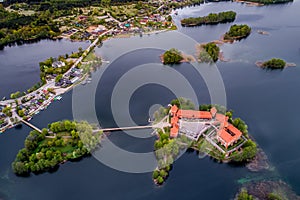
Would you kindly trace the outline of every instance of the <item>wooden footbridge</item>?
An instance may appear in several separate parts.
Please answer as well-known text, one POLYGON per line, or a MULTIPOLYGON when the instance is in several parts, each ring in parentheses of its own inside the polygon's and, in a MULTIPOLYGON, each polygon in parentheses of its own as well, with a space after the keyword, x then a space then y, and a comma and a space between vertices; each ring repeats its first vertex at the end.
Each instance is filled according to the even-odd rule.
POLYGON ((21 122, 33 129, 39 132, 40 133, 42 133, 42 130, 38 128, 32 124, 26 121, 21 118, 19 118, 20 122, 21 122))
POLYGON ((137 126, 126 127, 110 128, 106 128, 93 130, 93 132, 97 132, 101 131, 105 132, 112 131, 120 131, 131 130, 148 129, 152 129, 150 128, 154 129, 156 128, 163 129, 164 127, 168 127, 171 125, 167 122, 160 122, 158 123, 153 125, 137 126))
MULTIPOLYGON (((139 126, 123 127, 111 128, 97 129, 92 131, 95 132, 104 131, 102 132, 114 131, 136 130, 143 129, 148 129, 153 128, 153 129, 157 128, 162 129, 165 127, 169 127, 171 125, 167 122, 159 122, 159 123, 152 125, 139 126)), ((25 120, 19 117, 20 122, 21 122, 33 129, 39 132, 40 133, 42 133, 42 130, 25 120)))

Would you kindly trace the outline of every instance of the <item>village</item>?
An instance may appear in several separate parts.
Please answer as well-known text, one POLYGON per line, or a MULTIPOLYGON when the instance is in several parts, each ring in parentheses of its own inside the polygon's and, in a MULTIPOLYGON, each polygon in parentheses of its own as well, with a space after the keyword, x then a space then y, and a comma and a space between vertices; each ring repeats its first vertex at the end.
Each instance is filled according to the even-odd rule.
POLYGON ((177 0, 179 1, 170 1, 167 5, 163 2, 156 1, 144 3, 140 3, 116 6, 112 6, 108 8, 96 8, 82 9, 79 11, 79 15, 75 15, 56 19, 56 21, 61 23, 61 27, 60 29, 62 33, 61 37, 73 40, 92 40, 96 38, 101 34, 107 31, 106 37, 117 36, 127 36, 130 34, 140 34, 164 30, 173 30, 177 28, 173 23, 170 14, 171 9, 168 5, 175 2, 179 3, 187 1, 177 0))

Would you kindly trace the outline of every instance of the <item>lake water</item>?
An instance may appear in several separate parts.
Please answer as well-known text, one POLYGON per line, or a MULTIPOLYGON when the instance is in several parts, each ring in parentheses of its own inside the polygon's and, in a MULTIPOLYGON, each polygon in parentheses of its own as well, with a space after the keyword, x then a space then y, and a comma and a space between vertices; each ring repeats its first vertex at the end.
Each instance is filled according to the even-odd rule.
MULTIPOLYGON (((226 2, 222 3, 212 3, 192 8, 183 8, 175 18, 177 24, 182 17, 205 15, 210 12, 229 10, 235 10, 238 14, 237 23, 246 23, 252 26, 253 32, 247 39, 233 44, 226 44, 221 46, 226 58, 232 60, 226 63, 218 62, 217 65, 225 85, 228 108, 233 109, 235 115, 245 120, 249 127, 249 131, 267 154, 271 163, 274 167, 274 172, 267 174, 250 173, 246 168, 217 163, 209 158, 199 159, 196 153, 192 152, 185 154, 176 161, 166 183, 161 187, 156 187, 152 182, 150 173, 133 174, 121 172, 110 168, 98 161, 93 157, 86 158, 79 162, 73 162, 62 165, 57 172, 38 175, 33 175, 29 178, 16 177, 11 170, 10 165, 19 149, 23 147, 23 142, 30 129, 24 125, 21 129, 11 129, 0 136, 0 194, 5 199, 19 199, 23 200, 42 199, 150 199, 158 198, 173 199, 231 199, 241 185, 236 181, 245 177, 280 177, 289 183, 296 192, 300 194, 300 176, 297 170, 300 166, 298 118, 300 97, 298 86, 300 85, 300 71, 298 67, 286 69, 282 71, 267 71, 257 68, 254 63, 258 60, 265 60, 275 56, 300 65, 300 52, 299 48, 300 30, 299 17, 300 1, 290 4, 260 7, 249 7, 242 4, 226 2), (266 37, 255 32, 261 29, 267 31, 271 34, 266 37)), ((72 119, 74 112, 72 105, 75 100, 87 104, 94 101, 95 115, 102 127, 112 127, 120 123, 127 123, 127 116, 122 117, 127 109, 130 113, 130 117, 137 124, 146 124, 149 116, 149 110, 156 104, 166 105, 176 95, 167 87, 161 86, 155 82, 143 85, 137 88, 128 101, 128 105, 120 108, 119 112, 122 120, 117 122, 110 106, 113 95, 113 90, 121 77, 137 66, 147 63, 153 63, 153 71, 158 74, 173 74, 170 69, 159 64, 159 56, 163 51, 157 48, 135 49, 114 60, 122 49, 131 44, 133 46, 163 40, 167 41, 170 49, 181 41, 171 32, 157 35, 110 40, 104 43, 103 47, 95 50, 107 60, 112 61, 110 65, 105 65, 92 75, 93 79, 92 83, 76 88, 76 93, 68 92, 60 102, 53 103, 49 108, 33 118, 32 123, 44 128, 49 122, 65 119, 72 119), (94 97, 89 95, 92 90, 94 97)), ((129 151, 136 152, 148 152, 153 150, 153 137, 143 139, 116 132, 108 138, 115 144, 129 151)), ((185 77, 190 83, 200 103, 210 103, 208 89, 203 80, 190 64, 183 64, 173 68, 185 77)), ((206 42, 217 39, 228 30, 231 24, 223 24, 215 26, 205 26, 194 28, 179 28, 179 31, 199 42, 206 42)), ((86 109, 84 105, 77 108, 83 119, 93 120, 92 114, 93 110, 86 109)), ((127 85, 134 81, 147 80, 147 74, 140 73, 123 85, 127 85)), ((176 79, 166 76, 172 85, 181 87, 176 79)), ((19 47, 12 47, 10 54, 14 54, 19 47)), ((35 48, 43 43, 31 44, 35 48)), ((115 102, 122 105, 123 98, 115 102)), ((17 68, 10 73, 18 73, 17 68)), ((20 63, 27 62, 25 58, 20 63)), ((7 84, 6 89, 10 89, 7 84)))

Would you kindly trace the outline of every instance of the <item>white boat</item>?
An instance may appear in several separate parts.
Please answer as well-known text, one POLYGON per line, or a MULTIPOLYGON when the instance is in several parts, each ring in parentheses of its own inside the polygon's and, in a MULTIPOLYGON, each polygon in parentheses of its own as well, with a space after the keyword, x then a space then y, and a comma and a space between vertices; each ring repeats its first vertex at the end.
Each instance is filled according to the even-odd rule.
POLYGON ((60 96, 58 96, 53 99, 55 100, 61 100, 63 98, 60 96))

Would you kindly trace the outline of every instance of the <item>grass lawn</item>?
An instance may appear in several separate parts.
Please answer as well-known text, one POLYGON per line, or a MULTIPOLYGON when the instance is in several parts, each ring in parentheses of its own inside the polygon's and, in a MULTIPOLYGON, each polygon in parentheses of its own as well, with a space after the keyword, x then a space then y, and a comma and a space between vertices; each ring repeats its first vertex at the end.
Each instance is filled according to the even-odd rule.
POLYGON ((77 148, 72 146, 72 145, 66 145, 68 146, 60 147, 56 147, 54 148, 62 152, 63 153, 71 153, 77 148))

